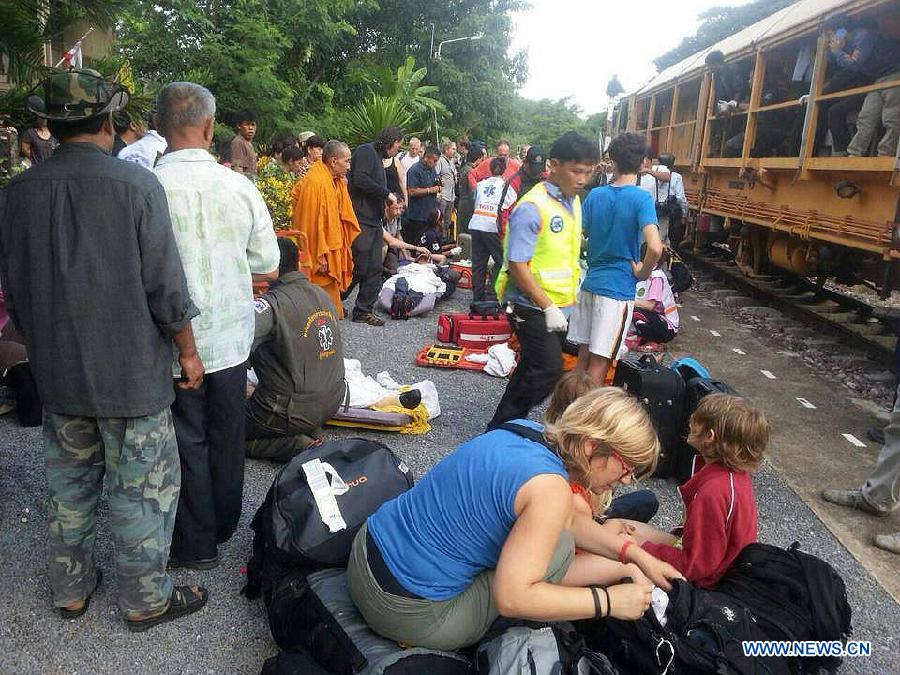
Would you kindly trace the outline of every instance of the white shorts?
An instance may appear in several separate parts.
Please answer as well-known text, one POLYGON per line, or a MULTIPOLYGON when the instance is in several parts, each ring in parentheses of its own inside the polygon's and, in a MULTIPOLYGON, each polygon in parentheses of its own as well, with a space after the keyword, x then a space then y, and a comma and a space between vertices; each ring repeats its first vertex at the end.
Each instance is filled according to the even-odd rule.
POLYGON ((630 324, 635 301, 622 301, 598 295, 582 290, 569 323, 567 339, 576 344, 587 345, 591 354, 605 357, 614 360, 620 359, 627 351, 625 339, 630 324))

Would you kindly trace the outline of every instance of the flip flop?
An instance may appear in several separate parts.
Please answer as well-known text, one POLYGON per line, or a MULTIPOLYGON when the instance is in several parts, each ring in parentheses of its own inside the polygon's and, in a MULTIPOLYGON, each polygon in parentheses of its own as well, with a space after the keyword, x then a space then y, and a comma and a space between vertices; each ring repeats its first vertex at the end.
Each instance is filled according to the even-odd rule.
POLYGON ((178 586, 173 589, 167 609, 162 614, 141 620, 125 620, 125 625, 130 632, 143 632, 158 625, 178 619, 200 610, 206 603, 209 595, 207 589, 197 586, 199 593, 189 586, 178 586))
POLYGON ((83 606, 76 610, 71 610, 64 607, 58 608, 60 614, 63 619, 72 620, 80 617, 86 613, 89 607, 91 599, 93 594, 100 585, 103 577, 102 570, 98 568, 96 571, 96 582, 94 591, 85 598, 83 606))

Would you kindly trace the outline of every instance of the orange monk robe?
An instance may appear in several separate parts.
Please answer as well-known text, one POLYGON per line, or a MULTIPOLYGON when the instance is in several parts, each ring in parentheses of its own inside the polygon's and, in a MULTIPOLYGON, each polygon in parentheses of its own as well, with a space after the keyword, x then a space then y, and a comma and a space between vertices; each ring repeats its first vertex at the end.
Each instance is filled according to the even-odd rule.
POLYGON ((340 295, 351 284, 353 268, 351 244, 361 231, 352 206, 346 182, 343 178, 334 178, 323 161, 317 161, 312 164, 304 177, 298 181, 292 191, 294 228, 303 232, 307 240, 306 259, 303 263, 308 269, 310 280, 328 293, 334 304, 339 318, 343 318, 343 311, 340 295), (327 264, 327 272, 321 269, 323 257, 327 264))

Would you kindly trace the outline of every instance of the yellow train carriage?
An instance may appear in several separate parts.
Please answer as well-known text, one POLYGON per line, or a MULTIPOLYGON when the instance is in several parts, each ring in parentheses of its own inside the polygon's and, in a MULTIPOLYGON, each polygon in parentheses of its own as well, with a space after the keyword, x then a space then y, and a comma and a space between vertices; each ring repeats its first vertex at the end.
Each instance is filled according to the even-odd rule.
POLYGON ((661 72, 645 87, 621 101, 612 120, 613 132, 632 131, 646 134, 655 154, 674 153, 677 170, 683 174, 686 193, 702 224, 712 217, 713 230, 721 223, 737 250, 737 262, 749 273, 761 273, 771 264, 799 275, 824 277, 849 268, 878 283, 884 295, 891 290, 894 264, 900 254, 900 145, 891 156, 831 157, 821 151, 825 128, 823 109, 839 101, 860 100, 868 93, 900 86, 898 79, 825 94, 829 35, 823 24, 837 14, 855 21, 866 20, 886 38, 900 39, 900 3, 895 0, 802 0, 661 72), (737 109, 718 110, 713 75, 704 63, 707 53, 720 50, 736 72, 746 73, 749 96, 737 109))

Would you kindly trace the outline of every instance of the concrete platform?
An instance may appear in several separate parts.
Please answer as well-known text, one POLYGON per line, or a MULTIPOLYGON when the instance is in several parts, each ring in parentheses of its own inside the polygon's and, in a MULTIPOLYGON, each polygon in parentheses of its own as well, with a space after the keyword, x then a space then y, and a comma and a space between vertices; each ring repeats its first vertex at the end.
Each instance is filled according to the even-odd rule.
MULTIPOLYGON (((765 410, 773 427, 768 459, 784 479, 851 553, 896 600, 900 602, 900 557, 874 547, 871 542, 875 534, 900 530, 900 510, 886 518, 876 518, 857 511, 828 504, 818 496, 824 488, 857 486, 863 483, 881 448, 866 438, 866 430, 879 424, 874 410, 865 411, 850 401, 855 395, 851 390, 816 372, 802 360, 778 352, 785 349, 776 338, 761 331, 751 331, 700 301, 701 294, 690 292, 682 295, 682 330, 672 347, 672 356, 692 355, 708 366, 714 377, 722 379, 765 410), (857 446, 842 434, 852 435, 863 446, 857 446), (768 371, 775 379, 770 379, 761 371, 768 371), (815 407, 804 406, 800 397, 815 407), (700 318, 699 322, 690 319, 691 314, 700 318), (710 330, 718 332, 722 337, 714 337, 710 330), (744 355, 733 352, 737 347, 744 355)), ((810 340, 820 349, 826 340, 810 340)))

